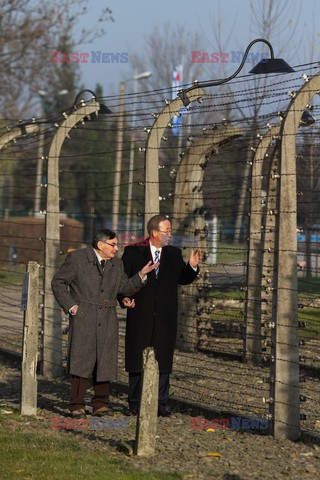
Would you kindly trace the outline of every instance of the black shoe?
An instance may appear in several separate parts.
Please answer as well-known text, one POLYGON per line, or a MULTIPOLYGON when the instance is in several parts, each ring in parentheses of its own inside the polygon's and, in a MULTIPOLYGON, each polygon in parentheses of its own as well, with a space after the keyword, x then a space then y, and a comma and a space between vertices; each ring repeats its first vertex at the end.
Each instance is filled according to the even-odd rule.
POLYGON ((171 411, 168 407, 159 407, 158 410, 158 416, 165 417, 167 417, 171 416, 172 412, 171 411))
POLYGON ((128 412, 128 416, 137 416, 139 412, 139 407, 131 407, 133 406, 129 407, 128 412))

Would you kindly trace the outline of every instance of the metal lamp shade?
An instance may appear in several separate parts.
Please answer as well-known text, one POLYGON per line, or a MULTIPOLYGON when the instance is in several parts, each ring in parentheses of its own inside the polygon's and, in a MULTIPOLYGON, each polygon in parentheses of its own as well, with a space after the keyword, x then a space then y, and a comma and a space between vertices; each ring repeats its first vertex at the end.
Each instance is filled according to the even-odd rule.
POLYGON ((269 59, 263 59, 248 73, 258 74, 281 73, 289 73, 294 72, 294 69, 289 65, 282 59, 271 58, 269 59))

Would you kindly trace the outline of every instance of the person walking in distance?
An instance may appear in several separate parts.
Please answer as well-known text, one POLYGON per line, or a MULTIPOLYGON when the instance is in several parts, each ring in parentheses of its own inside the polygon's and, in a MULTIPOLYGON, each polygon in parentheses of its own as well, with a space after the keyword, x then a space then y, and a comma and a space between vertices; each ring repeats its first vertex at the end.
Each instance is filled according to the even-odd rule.
POLYGON ((154 347, 155 353, 159 366, 159 393, 158 416, 170 416, 170 411, 167 406, 169 391, 169 377, 172 370, 173 357, 177 328, 178 285, 186 285, 192 283, 198 275, 201 256, 200 250, 191 253, 189 262, 185 263, 180 249, 174 246, 169 245, 171 236, 171 222, 164 216, 158 214, 149 220, 147 227, 149 238, 142 244, 126 246, 122 257, 125 272, 129 276, 135 275, 146 262, 153 261, 156 265, 160 260, 160 265, 148 274, 148 281, 146 286, 134 296, 134 300, 122 295, 118 296, 118 300, 123 307, 127 307, 127 318, 125 344, 125 367, 129 375, 129 411, 132 415, 136 415, 139 409, 141 390, 142 352, 148 346, 154 347), (131 299, 132 304, 128 304, 131 299))

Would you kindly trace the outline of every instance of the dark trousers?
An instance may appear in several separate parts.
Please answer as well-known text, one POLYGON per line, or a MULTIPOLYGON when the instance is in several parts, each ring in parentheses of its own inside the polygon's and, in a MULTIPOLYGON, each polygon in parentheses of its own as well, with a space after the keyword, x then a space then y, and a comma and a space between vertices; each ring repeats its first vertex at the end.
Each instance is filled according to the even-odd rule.
MULTIPOLYGON (((138 408, 140 403, 142 383, 142 373, 135 373, 129 372, 129 390, 128 397, 129 407, 138 408)), ((170 375, 166 373, 160 373, 159 378, 159 395, 158 404, 159 408, 164 408, 167 404, 169 393, 169 386, 170 388, 169 379, 170 375)))
MULTIPOLYGON (((85 401, 84 397, 89 384, 89 379, 71 375, 71 397, 69 405, 69 409, 71 412, 85 407, 85 401)), ((97 382, 96 377, 96 364, 92 374, 92 379, 93 385, 94 395, 92 399, 93 412, 99 408, 107 405, 109 399, 110 389, 110 381, 104 382, 97 382)))

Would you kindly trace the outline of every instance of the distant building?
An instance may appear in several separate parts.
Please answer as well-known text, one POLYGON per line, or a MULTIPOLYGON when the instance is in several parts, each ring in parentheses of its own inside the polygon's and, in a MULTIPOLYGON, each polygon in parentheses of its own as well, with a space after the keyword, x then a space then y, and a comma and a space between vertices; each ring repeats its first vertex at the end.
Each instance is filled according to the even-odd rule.
MULTIPOLYGON (((29 261, 35 261, 40 264, 44 264, 45 236, 45 218, 28 217, 10 217, 5 220, 0 220, 0 262, 4 267, 10 265, 25 264, 29 261)), ((84 225, 76 219, 65 217, 61 217, 60 224, 63 225, 60 230, 61 239, 60 248, 62 253, 66 253, 71 250, 83 248, 84 225)))

